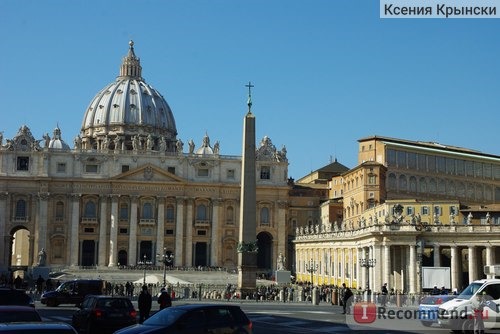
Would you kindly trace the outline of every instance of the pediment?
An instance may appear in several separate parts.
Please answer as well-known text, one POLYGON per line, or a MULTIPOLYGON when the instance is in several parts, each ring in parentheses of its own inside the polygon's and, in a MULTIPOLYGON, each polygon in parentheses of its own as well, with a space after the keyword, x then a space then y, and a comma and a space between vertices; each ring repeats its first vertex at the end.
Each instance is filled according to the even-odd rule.
POLYGON ((150 164, 146 164, 135 169, 133 169, 118 175, 112 178, 113 180, 134 181, 141 181, 164 182, 168 182, 172 183, 180 182, 184 182, 183 179, 167 171, 156 166, 150 164))

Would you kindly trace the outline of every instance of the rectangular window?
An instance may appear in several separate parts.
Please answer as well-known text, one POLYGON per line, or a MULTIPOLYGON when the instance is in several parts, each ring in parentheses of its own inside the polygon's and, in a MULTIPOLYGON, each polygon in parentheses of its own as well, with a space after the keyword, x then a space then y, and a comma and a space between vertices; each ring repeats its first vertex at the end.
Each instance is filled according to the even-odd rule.
POLYGON ((442 208, 439 206, 434 206, 434 215, 436 215, 441 216, 442 214, 442 208))
POLYGON ((126 228, 120 228, 119 230, 119 234, 128 234, 128 229, 126 228))
POLYGON ((166 235, 174 235, 174 230, 172 229, 166 229, 165 234, 166 235))
POLYGON ((390 166, 395 166, 396 164, 396 151, 392 149, 388 149, 387 152, 387 165, 390 166))
POLYGON ((85 228, 84 229, 84 233, 94 233, 94 228, 87 227, 85 228))
POLYGON ((463 160, 457 160, 456 165, 457 175, 462 176, 466 175, 465 174, 465 161, 463 160))
POLYGON ((227 172, 227 179, 234 179, 235 177, 235 170, 233 169, 228 169, 227 172))
POLYGON ((269 180, 270 178, 270 167, 268 166, 262 166, 261 168, 260 175, 260 179, 265 180, 269 180))
POLYGON ((98 165, 94 164, 86 164, 85 167, 85 172, 88 173, 97 173, 98 171, 98 165))
POLYGON ((456 207, 455 206, 451 206, 449 207, 450 215, 457 215, 458 212, 456 207))
POLYGON ((20 171, 28 171, 29 169, 29 157, 17 157, 17 170, 20 171))
POLYGON ((198 176, 201 177, 208 177, 209 173, 208 169, 204 168, 200 168, 199 170, 198 168, 198 176))
POLYGON ((429 207, 427 206, 422 206, 421 209, 421 215, 429 215, 429 207))
POLYGON ((406 206, 407 215, 411 215, 414 214, 414 207, 410 206, 408 206, 407 208, 406 206))
POLYGON ((437 161, 438 171, 440 173, 444 173, 446 172, 446 168, 445 159, 446 158, 438 156, 440 157, 437 157, 437 161))
POLYGON ((423 154, 418 154, 418 170, 422 171, 426 171, 427 169, 427 156, 423 154))
POLYGON ((127 172, 128 172, 130 168, 129 165, 122 165, 121 170, 122 168, 122 173, 127 172))
POLYGON ((406 168, 407 166, 407 160, 406 162, 407 157, 406 152, 402 151, 397 151, 397 164, 399 168, 406 168))
POLYGON ((427 156, 427 161, 428 171, 431 172, 435 172, 436 170, 436 157, 434 156, 427 156))
POLYGON ((408 155, 408 168, 413 170, 417 168, 417 157, 416 153, 409 152, 408 155))
POLYGON ((207 231, 205 230, 197 230, 197 235, 201 236, 205 236, 207 233, 207 231))
POLYGON ((175 175, 175 167, 168 167, 167 170, 168 172, 175 175))
POLYGON ((66 163, 57 163, 57 172, 60 173, 65 173, 66 171, 66 163))

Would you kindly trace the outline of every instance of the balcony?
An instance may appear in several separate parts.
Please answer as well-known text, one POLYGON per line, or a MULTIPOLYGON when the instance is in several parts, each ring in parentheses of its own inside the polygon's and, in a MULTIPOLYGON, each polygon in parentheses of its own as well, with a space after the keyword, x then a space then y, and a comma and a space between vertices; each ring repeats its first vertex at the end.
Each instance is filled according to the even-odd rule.
POLYGON ((212 223, 208 220, 195 220, 195 227, 209 227, 211 224, 212 223))
POLYGON ((30 217, 28 216, 15 216, 17 217, 13 217, 12 220, 13 223, 29 223, 30 221, 30 217))
POLYGON ((139 224, 143 226, 151 226, 156 224, 156 220, 154 219, 148 219, 142 218, 139 220, 139 224))
POLYGON ((98 222, 97 217, 82 217, 81 220, 81 224, 84 225, 97 225, 98 222))

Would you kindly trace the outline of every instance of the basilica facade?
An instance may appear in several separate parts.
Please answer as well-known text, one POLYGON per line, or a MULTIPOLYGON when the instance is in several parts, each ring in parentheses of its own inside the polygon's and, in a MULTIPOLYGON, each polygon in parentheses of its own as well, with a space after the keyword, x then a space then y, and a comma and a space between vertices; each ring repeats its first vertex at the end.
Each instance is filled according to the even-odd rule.
MULTIPOLYGON (((240 155, 224 155, 219 141, 213 142, 206 133, 197 145, 192 138, 185 145, 178 135, 174 114, 161 94, 142 78, 142 67, 134 49, 131 41, 128 52, 122 60, 118 77, 98 92, 83 113, 82 128, 70 144, 65 143, 60 127, 36 139, 27 125, 22 125, 14 138, 0 139, 0 270, 5 271, 40 265, 51 267, 106 267, 133 266, 139 263, 167 264, 180 267, 211 266, 232 268, 237 265, 237 258, 242 160, 240 155), (43 254, 43 265, 38 255, 43 254)), ((276 254, 287 252, 288 236, 291 232, 288 222, 288 161, 285 147, 277 149, 269 137, 265 137, 256 145, 257 227, 255 235, 259 248, 258 267, 269 270, 274 267, 276 254)))

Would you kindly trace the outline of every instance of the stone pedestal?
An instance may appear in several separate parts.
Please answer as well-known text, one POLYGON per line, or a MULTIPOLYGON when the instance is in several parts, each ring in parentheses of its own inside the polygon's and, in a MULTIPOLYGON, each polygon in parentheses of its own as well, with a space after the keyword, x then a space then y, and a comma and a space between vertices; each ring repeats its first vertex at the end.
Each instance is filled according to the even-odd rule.
POLYGON ((289 284, 291 281, 291 272, 286 270, 279 270, 275 271, 275 280, 277 284, 289 284))
POLYGON ((36 281, 36 279, 40 276, 45 280, 49 279, 50 267, 40 266, 34 266, 36 267, 32 267, 31 274, 33 280, 36 281))

